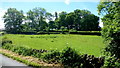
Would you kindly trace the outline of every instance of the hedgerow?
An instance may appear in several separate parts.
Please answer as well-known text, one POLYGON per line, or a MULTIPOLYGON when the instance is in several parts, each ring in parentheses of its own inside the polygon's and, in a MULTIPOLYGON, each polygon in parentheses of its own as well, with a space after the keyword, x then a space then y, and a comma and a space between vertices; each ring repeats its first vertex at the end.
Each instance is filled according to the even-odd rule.
POLYGON ((104 64, 104 57, 96 57, 93 55, 84 54, 84 55, 79 54, 76 50, 71 48, 72 47, 67 47, 61 51, 55 50, 50 51, 41 49, 40 50, 36 49, 28 48, 29 47, 17 46, 12 44, 6 43, 6 45, 5 43, 3 47, 2 45, 2 48, 7 49, 19 54, 19 55, 30 56, 36 57, 44 61, 44 62, 51 63, 59 63, 66 67, 75 68, 73 67, 81 68, 79 67, 86 68, 88 67, 93 68, 99 68, 103 66, 104 64))

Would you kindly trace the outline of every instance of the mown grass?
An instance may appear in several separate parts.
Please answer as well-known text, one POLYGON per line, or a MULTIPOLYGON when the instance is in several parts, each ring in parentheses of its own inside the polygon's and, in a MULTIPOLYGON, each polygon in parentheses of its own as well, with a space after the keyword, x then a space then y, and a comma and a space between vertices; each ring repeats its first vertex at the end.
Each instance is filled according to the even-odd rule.
POLYGON ((66 35, 60 34, 56 34, 46 35, 48 34, 44 35, 29 35, 13 34, 5 34, 7 35, 3 35, 5 36, 12 40, 14 42, 12 43, 19 46, 20 45, 29 47, 37 49, 44 49, 51 50, 56 49, 60 50, 66 47, 67 46, 69 46, 76 49, 78 51, 82 53, 86 53, 92 55, 99 56, 101 55, 101 51, 103 47, 104 48, 103 40, 101 36, 89 35, 68 35, 70 34, 66 35))

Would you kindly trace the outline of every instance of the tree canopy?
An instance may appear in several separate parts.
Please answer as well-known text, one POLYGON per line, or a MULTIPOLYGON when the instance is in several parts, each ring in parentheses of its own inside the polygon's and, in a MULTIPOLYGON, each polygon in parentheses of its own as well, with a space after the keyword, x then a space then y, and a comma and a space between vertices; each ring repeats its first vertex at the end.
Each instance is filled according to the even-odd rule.
POLYGON ((5 14, 3 18, 4 18, 5 28, 7 32, 11 32, 14 33, 22 31, 21 30, 21 26, 24 18, 23 11, 18 11, 17 9, 13 8, 9 8, 5 14))
POLYGON ((46 31, 47 28, 47 31, 51 30, 59 30, 63 29, 67 30, 71 30, 71 29, 79 31, 79 30, 86 31, 94 31, 99 30, 99 24, 98 20, 99 22, 99 17, 96 16, 89 11, 87 10, 83 10, 77 9, 72 12, 68 13, 65 11, 60 12, 59 15, 56 11, 55 14, 52 14, 46 11, 44 8, 37 7, 30 10, 26 13, 26 17, 25 15, 24 17, 25 12, 24 14, 23 11, 18 11, 17 9, 13 8, 9 8, 4 16, 4 21, 6 25, 5 27, 7 31, 12 32, 10 33, 17 32, 15 33, 22 32, 27 32, 34 31, 32 32, 46 31), (46 22, 47 19, 50 22, 46 22), (55 19, 55 20, 52 19, 56 18, 55 19), (49 27, 49 30, 48 29, 49 27))
POLYGON ((103 26, 102 32, 102 36, 104 37, 107 47, 106 45, 105 51, 111 55, 112 57, 114 55, 118 58, 120 58, 120 52, 119 54, 120 50, 120 1, 118 2, 100 2, 100 4, 98 6, 98 10, 99 14, 103 16, 102 20, 103 24, 104 28, 103 26))

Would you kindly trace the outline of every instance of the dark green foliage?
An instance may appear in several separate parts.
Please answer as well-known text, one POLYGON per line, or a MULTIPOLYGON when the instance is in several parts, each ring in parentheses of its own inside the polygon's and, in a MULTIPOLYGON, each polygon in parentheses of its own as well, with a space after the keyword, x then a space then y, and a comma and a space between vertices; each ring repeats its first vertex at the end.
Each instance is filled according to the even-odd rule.
POLYGON ((115 55, 115 57, 120 58, 120 1, 116 2, 100 2, 100 5, 99 3, 98 8, 99 14, 103 15, 102 21, 104 26, 102 30, 102 35, 106 44, 105 52, 107 55, 111 55, 111 56, 115 55))
MULTIPOLYGON (((54 31, 61 30, 64 26, 65 30, 69 31, 70 29, 74 29, 78 31, 78 30, 91 31, 95 30, 96 31, 100 30, 98 26, 100 24, 98 23, 99 17, 96 16, 89 11, 87 10, 83 10, 77 9, 72 12, 68 13, 64 11, 63 10, 60 14, 59 12, 59 17, 56 11, 55 14, 55 16, 50 13, 45 10, 44 8, 37 7, 30 10, 26 13, 27 15, 28 16, 24 16, 23 11, 19 11, 15 8, 9 8, 5 14, 3 18, 4 18, 5 28, 5 30, 9 33, 13 33, 17 34, 22 33, 28 33, 35 32, 35 34, 40 31, 46 32, 49 33, 49 30, 53 30, 54 31), (51 20, 55 17, 55 21, 53 20, 51 20), (46 20, 50 20, 48 22, 48 24, 46 20)), ((62 33, 64 33, 63 31, 62 33)))
POLYGON ((49 21, 48 24, 49 29, 52 30, 55 28, 55 24, 54 21, 49 21))
POLYGON ((7 45, 2 46, 2 48, 10 50, 19 54, 20 55, 28 56, 32 56, 35 57, 40 58, 42 52, 43 53, 48 51, 46 50, 39 49, 41 50, 39 50, 25 47, 21 46, 17 46, 9 44, 5 44, 7 45))
POLYGON ((7 32, 12 33, 16 33, 17 31, 17 33, 21 32, 21 25, 23 21, 24 18, 23 11, 19 11, 15 8, 9 8, 3 17, 4 18, 5 28, 7 32))
POLYGON ((65 66, 69 66, 73 68, 74 67, 78 67, 78 68, 80 67, 85 68, 89 68, 87 67, 92 68, 101 68, 99 67, 103 66, 104 62, 104 57, 102 57, 98 58, 93 55, 89 55, 85 54, 86 55, 80 55, 73 49, 69 47, 67 47, 67 48, 63 50, 61 56, 61 60, 62 64, 67 65, 65 66))
POLYGON ((98 58, 93 55, 86 55, 88 54, 82 55, 78 54, 77 51, 76 51, 73 49, 69 47, 65 48, 62 52, 56 51, 54 51, 43 54, 42 58, 45 62, 50 63, 60 63, 64 65, 65 67, 76 68, 74 67, 79 68, 89 68, 87 67, 92 68, 99 68, 103 66, 104 64, 104 57, 98 57, 98 58))
POLYGON ((5 37, 3 38, 2 39, 2 46, 3 46, 8 43, 11 44, 12 44, 12 41, 6 37, 5 37))
POLYGON ((62 51, 61 58, 61 63, 66 66, 74 67, 78 67, 76 66, 80 67, 81 63, 81 56, 74 50, 69 47, 68 47, 62 51))
MULTIPOLYGON (((20 46, 17 46, 9 44, 4 44, 6 45, 2 46, 2 48, 10 50, 19 54, 19 55, 30 56, 36 57, 43 60, 44 61, 48 63, 60 63, 64 65, 66 67, 75 68, 75 67, 79 68, 83 67, 81 68, 89 68, 87 67, 94 68, 101 68, 99 67, 103 66, 104 62, 104 58, 101 57, 101 58, 94 57, 93 55, 89 55, 85 54, 86 55, 81 55, 76 51, 73 49, 69 47, 68 47, 61 51, 61 52, 56 50, 50 51, 49 52, 46 50, 39 49, 41 50, 29 48, 20 46)), ((117 65, 119 64, 118 62, 117 65)))
POLYGON ((98 57, 98 58, 93 55, 88 55, 86 54, 81 56, 82 60, 82 66, 80 67, 84 68, 88 68, 86 67, 93 68, 99 68, 103 66, 104 64, 104 57, 98 57))
POLYGON ((46 53, 42 56, 42 58, 45 62, 52 63, 60 63, 60 54, 62 54, 58 51, 53 50, 53 51, 46 53))
POLYGON ((105 60, 105 62, 104 66, 107 68, 119 68, 120 66, 120 59, 115 58, 117 57, 111 56, 107 56, 105 60))
POLYGON ((104 26, 102 30, 102 35, 104 39, 105 44, 106 42, 105 52, 104 50, 105 54, 106 55, 107 55, 105 62, 105 63, 104 67, 105 66, 108 68, 120 68, 120 1, 116 2, 100 2, 100 5, 99 3, 98 8, 99 14, 103 15, 102 21, 104 26))
POLYGON ((46 18, 45 17, 49 18, 49 16, 50 14, 46 12, 47 11, 43 8, 37 7, 36 8, 32 8, 34 9, 28 11, 27 14, 27 20, 30 20, 32 22, 27 22, 28 24, 27 23, 27 28, 29 28, 29 30, 33 30, 34 28, 34 31, 38 32, 39 31, 43 31, 47 25, 46 21, 45 20, 46 18), (46 15, 46 14, 47 14, 48 15, 46 15))

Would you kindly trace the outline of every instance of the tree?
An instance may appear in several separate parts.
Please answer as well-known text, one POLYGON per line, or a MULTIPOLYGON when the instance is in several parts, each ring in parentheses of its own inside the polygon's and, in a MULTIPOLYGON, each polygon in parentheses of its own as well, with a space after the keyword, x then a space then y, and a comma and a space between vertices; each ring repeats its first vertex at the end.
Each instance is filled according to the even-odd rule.
POLYGON ((67 14, 65 18, 66 21, 65 25, 66 23, 68 30, 73 28, 75 15, 74 12, 71 12, 67 14))
POLYGON ((62 26, 66 27, 67 26, 65 20, 65 18, 67 14, 67 12, 63 11, 60 13, 59 12, 59 16, 60 28, 62 26))
POLYGON ((45 15, 47 20, 48 19, 49 21, 53 21, 52 20, 53 15, 51 13, 47 12, 45 15))
POLYGON ((56 11, 55 14, 55 20, 58 19, 58 15, 56 11))
POLYGON ((59 30, 61 26, 60 27, 60 22, 58 18, 54 21, 55 25, 55 27, 58 31, 59 30))
POLYGON ((54 21, 49 21, 48 26, 52 31, 55 27, 55 25, 54 21))
POLYGON ((7 32, 14 33, 19 33, 21 30, 21 26, 24 18, 23 11, 18 11, 17 9, 13 8, 9 8, 5 14, 3 18, 4 18, 5 28, 7 32))
POLYGON ((37 31, 45 29, 45 28, 47 24, 45 20, 46 18, 46 13, 47 13, 45 9, 43 8, 37 7, 39 8, 34 8, 31 10, 27 12, 27 16, 28 20, 31 20, 32 22, 31 21, 32 25, 31 27, 36 29, 36 31, 37 31))
POLYGON ((105 49, 106 53, 111 55, 112 57, 114 54, 115 57, 120 58, 120 1, 118 2, 100 2, 100 4, 98 6, 98 11, 100 15, 103 15, 102 21, 103 23, 102 35, 104 39, 104 40, 106 43, 106 48, 105 49))
POLYGON ((82 29, 81 25, 85 23, 85 22, 81 24, 81 21, 80 21, 83 16, 84 15, 82 10, 77 9, 75 10, 74 11, 75 17, 74 21, 74 25, 76 30, 81 29, 82 29))
POLYGON ((82 10, 76 9, 74 12, 75 16, 73 17, 75 17, 74 22, 75 29, 78 30, 91 31, 98 30, 99 21, 98 23, 99 17, 96 16, 89 11, 87 10, 82 10), (94 26, 93 27, 93 25, 94 25, 94 26))

